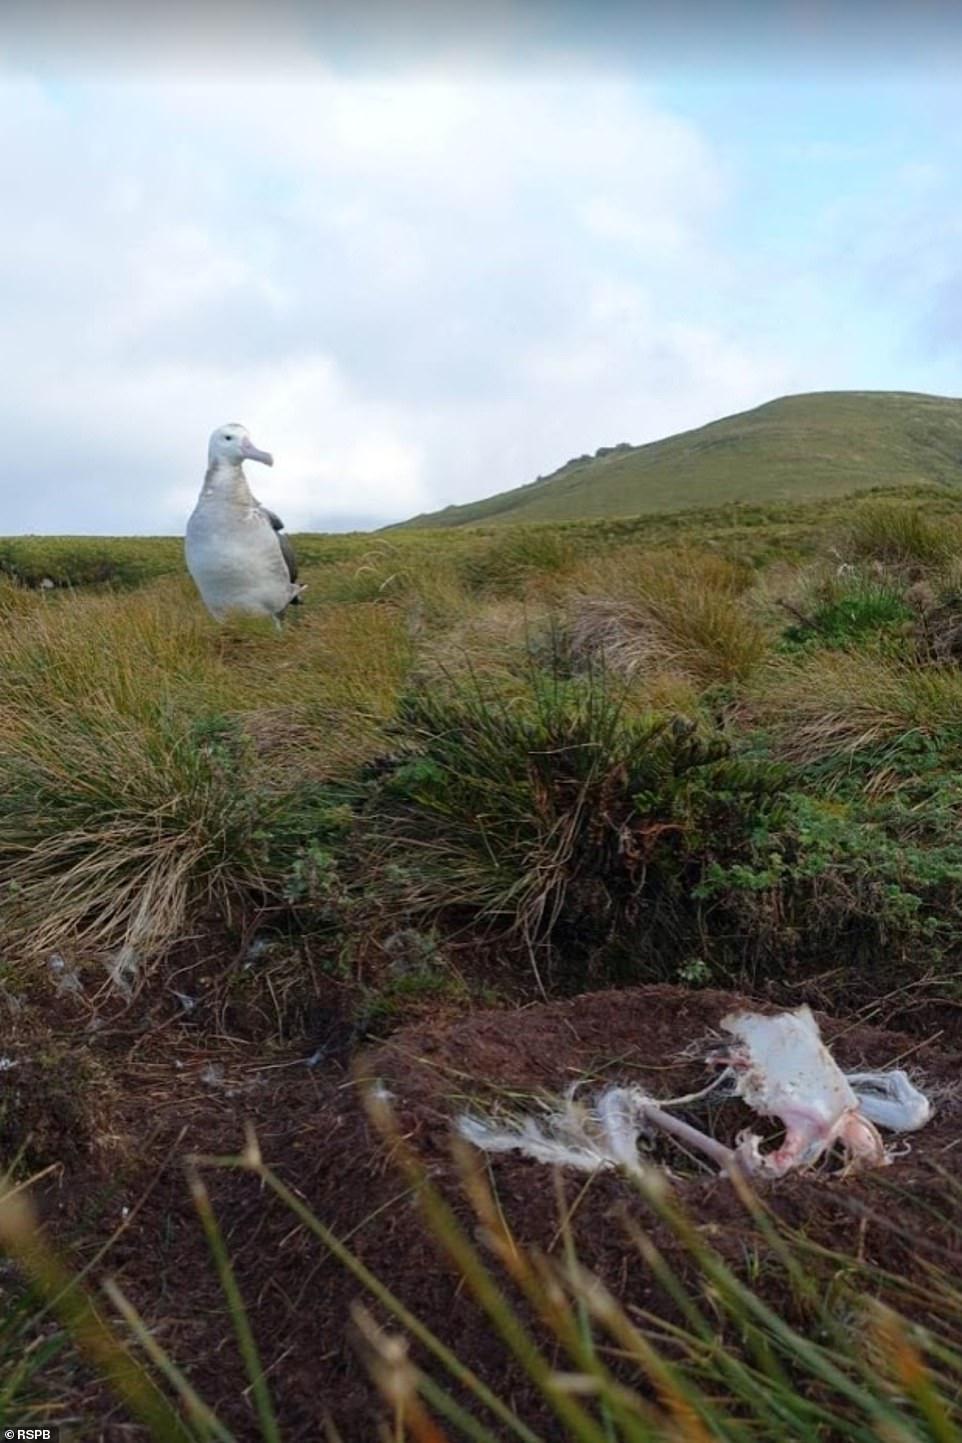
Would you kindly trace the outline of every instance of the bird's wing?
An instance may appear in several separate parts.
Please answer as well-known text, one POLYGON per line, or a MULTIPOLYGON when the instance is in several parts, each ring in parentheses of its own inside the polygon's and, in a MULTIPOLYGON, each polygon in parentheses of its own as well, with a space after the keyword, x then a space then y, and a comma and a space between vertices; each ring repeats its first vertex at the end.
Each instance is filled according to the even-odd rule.
POLYGON ((292 583, 296 581, 298 573, 298 565, 292 544, 287 534, 282 531, 277 531, 277 537, 289 574, 292 583))
POLYGON ((259 508, 268 520, 275 531, 280 533, 284 528, 284 523, 278 516, 260 503, 259 508))
POLYGON ((296 581, 298 573, 298 564, 291 541, 284 531, 284 524, 280 518, 262 503, 256 502, 257 508, 269 523, 274 531, 292 583, 296 581))

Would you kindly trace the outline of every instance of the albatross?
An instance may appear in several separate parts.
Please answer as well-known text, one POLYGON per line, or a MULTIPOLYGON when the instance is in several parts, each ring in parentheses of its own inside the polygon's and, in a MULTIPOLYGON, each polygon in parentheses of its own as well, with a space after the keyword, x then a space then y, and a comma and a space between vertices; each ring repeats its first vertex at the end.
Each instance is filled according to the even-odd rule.
POLYGON ((279 629, 281 616, 289 604, 299 604, 304 585, 297 583, 298 568, 293 548, 279 517, 254 498, 243 469, 245 459, 273 466, 273 455, 254 446, 244 425, 229 423, 214 430, 209 440, 207 471, 199 499, 186 527, 185 554, 187 567, 209 612, 220 622, 231 612, 271 616, 279 629))

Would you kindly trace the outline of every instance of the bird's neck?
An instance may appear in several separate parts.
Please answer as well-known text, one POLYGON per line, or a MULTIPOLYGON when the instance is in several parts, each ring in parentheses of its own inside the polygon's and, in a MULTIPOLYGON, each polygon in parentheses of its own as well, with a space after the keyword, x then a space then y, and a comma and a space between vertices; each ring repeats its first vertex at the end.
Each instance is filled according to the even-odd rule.
POLYGON ((249 506, 254 502, 242 465, 238 463, 217 461, 210 464, 205 475, 202 497, 249 506))

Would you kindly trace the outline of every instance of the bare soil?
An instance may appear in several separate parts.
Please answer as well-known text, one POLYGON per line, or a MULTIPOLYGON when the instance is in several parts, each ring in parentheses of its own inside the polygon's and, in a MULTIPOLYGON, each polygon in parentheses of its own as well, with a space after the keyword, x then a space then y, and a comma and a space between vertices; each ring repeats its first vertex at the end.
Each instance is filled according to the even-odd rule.
MULTIPOLYGON (((215 1271, 184 1179, 184 1155, 239 1153, 246 1123, 254 1126, 264 1159, 333 1231, 482 1377, 549 1438, 557 1435, 460 1279, 424 1228, 417 1204, 360 1102, 361 1081, 377 1079, 392 1093, 398 1126, 472 1232, 477 1232, 450 1153, 451 1119, 475 1098, 561 1090, 574 1080, 633 1080, 660 1097, 684 1093, 706 1082, 705 1065, 686 1049, 708 1038, 733 1006, 767 1005, 731 993, 658 986, 604 992, 522 1009, 425 1020, 363 1050, 351 1069, 344 1060, 307 1066, 303 1050, 269 1053, 257 1041, 200 1042, 187 1026, 106 1029, 79 1043, 67 1025, 45 1045, 70 1068, 71 1088, 33 1089, 31 1127, 44 1143, 32 1164, 60 1163, 34 1190, 55 1237, 82 1263, 121 1229, 94 1275, 112 1274, 201 1393, 243 1440, 260 1437, 215 1271)), ((285 1443, 316 1443, 330 1414, 347 1443, 375 1438, 380 1408, 349 1338, 348 1313, 361 1287, 251 1174, 211 1168, 204 1170, 269 1376, 285 1443)), ((819 1017, 825 1038, 844 1068, 905 1065, 941 1095, 936 1116, 890 1169, 859 1177, 790 1177, 766 1189, 766 1201, 788 1225, 871 1264, 911 1273, 927 1259, 958 1274, 962 1244, 947 1187, 962 1171, 961 1106, 952 1093, 962 1070, 962 1038, 945 1012, 946 1029, 933 1041, 934 1018, 908 1013, 904 1032, 819 1017)), ((624 1214, 659 1232, 637 1191, 619 1175, 567 1175, 579 1255, 627 1304, 670 1316, 671 1307, 625 1234, 624 1214)), ((697 1225, 741 1269, 761 1244, 731 1185, 675 1153, 674 1186, 697 1225)), ((557 1199, 549 1169, 514 1155, 492 1158, 490 1170, 504 1216, 519 1240, 550 1251, 559 1248, 557 1199)), ((143 1437, 93 1378, 75 1370, 62 1381, 59 1416, 86 1418, 75 1436, 125 1442, 143 1437)), ((751 1118, 738 1104, 726 1103, 708 1115, 714 1132, 730 1137, 751 1118)), ((0 1072, 0 1128, 14 1099, 16 1067, 0 1072)), ((762 1269, 759 1284, 787 1306, 777 1268, 762 1269)), ((31 1044, 23 1038, 18 1062, 28 1067, 31 1044)))

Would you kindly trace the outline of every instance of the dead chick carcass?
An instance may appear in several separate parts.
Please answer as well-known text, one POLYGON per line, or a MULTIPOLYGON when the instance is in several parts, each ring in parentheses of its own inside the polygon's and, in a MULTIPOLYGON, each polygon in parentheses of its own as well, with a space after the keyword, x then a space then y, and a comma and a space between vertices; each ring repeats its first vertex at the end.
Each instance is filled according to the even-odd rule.
POLYGON ((732 1040, 712 1049, 705 1061, 723 1071, 702 1092, 659 1102, 637 1087, 607 1088, 590 1107, 579 1103, 574 1089, 546 1110, 542 1118, 495 1118, 475 1114, 462 1116, 457 1124, 462 1135, 487 1152, 516 1150, 542 1161, 590 1172, 618 1166, 636 1172, 645 1167, 638 1144, 649 1149, 660 1133, 705 1155, 723 1171, 734 1167, 749 1175, 775 1177, 809 1168, 837 1147, 843 1152, 845 1170, 886 1166, 892 1158, 877 1128, 906 1133, 924 1126, 932 1114, 931 1102, 901 1070, 844 1074, 823 1042, 816 1021, 808 1006, 770 1016, 745 1011, 728 1015, 719 1024, 732 1040), (772 1152, 762 1153, 760 1136, 750 1132, 740 1134, 733 1149, 669 1111, 713 1092, 742 1099, 759 1116, 779 1119, 786 1129, 783 1141, 772 1152))

